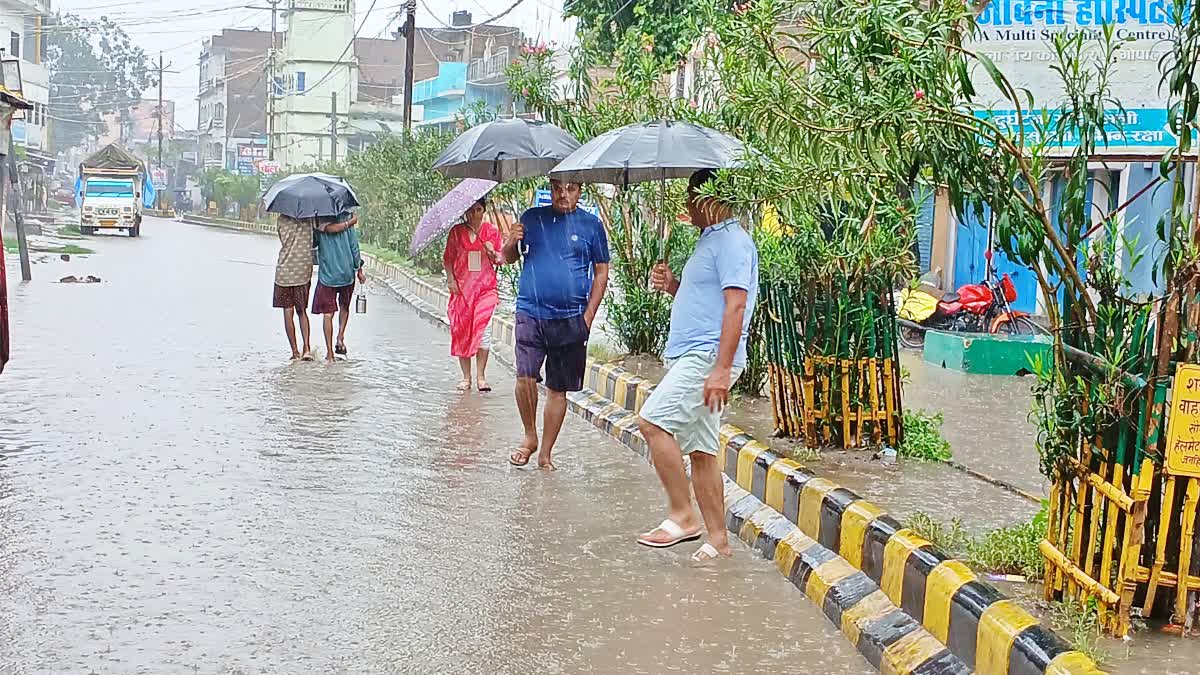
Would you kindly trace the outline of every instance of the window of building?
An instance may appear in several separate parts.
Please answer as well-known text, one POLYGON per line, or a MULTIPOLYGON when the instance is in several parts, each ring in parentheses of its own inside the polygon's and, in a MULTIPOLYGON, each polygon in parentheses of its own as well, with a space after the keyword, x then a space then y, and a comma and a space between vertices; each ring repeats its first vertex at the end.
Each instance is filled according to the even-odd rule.
POLYGON ((16 32, 10 32, 10 55, 16 57, 20 57, 21 53, 21 35, 16 32))
POLYGON ((300 93, 304 92, 306 87, 306 73, 303 71, 298 71, 296 74, 296 91, 300 93))
POLYGON ((26 59, 32 62, 38 62, 38 50, 37 43, 39 30, 37 24, 37 17, 27 17, 24 17, 24 32, 22 49, 26 59))
POLYGON ((217 103, 215 107, 215 119, 222 120, 224 119, 224 103, 217 103))

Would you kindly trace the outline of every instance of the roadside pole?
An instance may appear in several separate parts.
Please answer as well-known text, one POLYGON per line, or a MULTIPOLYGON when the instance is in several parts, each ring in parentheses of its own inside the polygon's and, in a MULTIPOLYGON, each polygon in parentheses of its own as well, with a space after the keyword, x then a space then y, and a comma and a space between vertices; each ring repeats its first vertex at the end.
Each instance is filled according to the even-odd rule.
MULTIPOLYGON (((0 158, 0 223, 7 222, 9 211, 9 204, 13 194, 12 184, 15 173, 13 169, 14 160, 11 154, 0 158)), ((22 280, 27 282, 32 280, 31 267, 28 244, 23 220, 17 211, 13 209, 13 217, 18 243, 22 280)))
POLYGON ((331 144, 331 163, 337 163, 338 147, 338 139, 337 126, 338 122, 337 99, 337 92, 331 92, 331 120, 330 124, 331 144))
POLYGON ((406 49, 404 80, 403 115, 403 123, 406 134, 411 131, 414 76, 414 64, 416 0, 408 0, 406 11, 405 27, 406 49))

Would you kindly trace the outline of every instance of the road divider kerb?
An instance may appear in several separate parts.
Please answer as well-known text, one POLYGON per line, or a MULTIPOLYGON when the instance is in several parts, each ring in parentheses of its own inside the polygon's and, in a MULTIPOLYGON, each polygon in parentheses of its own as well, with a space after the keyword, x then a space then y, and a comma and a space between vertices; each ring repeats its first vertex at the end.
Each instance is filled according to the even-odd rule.
MULTIPOLYGON (((727 527, 756 551, 774 562, 781 573, 818 606, 875 668, 885 673, 930 675, 973 672, 979 675, 1097 675, 1101 672, 1089 657, 1073 649, 1026 610, 981 579, 960 561, 949 557, 873 503, 813 473, 794 460, 780 456, 736 426, 724 424, 721 434, 727 527)), ((649 461, 649 453, 637 427, 637 412, 656 383, 617 366, 588 359, 584 391, 568 396, 571 410, 649 461)), ((446 327, 447 293, 398 266, 366 256, 373 276, 388 280, 388 286, 422 314, 446 327)), ((511 318, 495 317, 493 340, 511 349, 516 343, 511 318)), ((228 221, 197 224, 237 227, 228 221)))

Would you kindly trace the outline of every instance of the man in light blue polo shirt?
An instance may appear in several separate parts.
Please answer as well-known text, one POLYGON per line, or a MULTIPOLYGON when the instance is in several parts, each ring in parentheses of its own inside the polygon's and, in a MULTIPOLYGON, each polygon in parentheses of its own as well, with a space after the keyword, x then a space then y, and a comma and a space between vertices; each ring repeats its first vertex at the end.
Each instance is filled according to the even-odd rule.
POLYGON ((709 539, 691 557, 697 563, 732 555, 724 520, 723 485, 718 457, 720 417, 732 385, 745 367, 747 337, 758 291, 758 254, 753 241, 725 203, 699 195, 699 188, 713 178, 713 172, 704 169, 691 177, 688 190, 688 211, 693 224, 702 230, 697 244, 678 281, 665 263, 655 267, 651 280, 655 288, 674 295, 668 341, 664 354, 670 369, 640 410, 639 427, 652 453, 652 461, 668 496, 668 516, 659 526, 637 538, 640 544, 661 549, 700 538, 705 530, 709 539), (688 481, 681 457, 689 453, 692 464, 692 483, 703 522, 698 519, 691 502, 688 481))

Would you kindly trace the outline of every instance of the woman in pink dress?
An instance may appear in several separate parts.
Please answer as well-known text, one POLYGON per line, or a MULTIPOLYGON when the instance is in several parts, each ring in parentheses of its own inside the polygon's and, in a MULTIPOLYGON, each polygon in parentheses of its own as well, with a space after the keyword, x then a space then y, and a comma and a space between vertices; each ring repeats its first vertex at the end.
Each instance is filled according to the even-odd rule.
POLYGON ((475 358, 477 369, 475 383, 480 392, 492 391, 485 377, 491 342, 490 322, 498 301, 496 268, 503 264, 499 252, 502 246, 500 232, 496 226, 483 220, 486 209, 486 201, 482 199, 465 212, 464 222, 454 226, 449 232, 443 259, 450 294, 448 312, 451 334, 451 354, 458 358, 463 378, 458 387, 458 391, 467 391, 471 386, 472 366, 470 359, 475 358))

